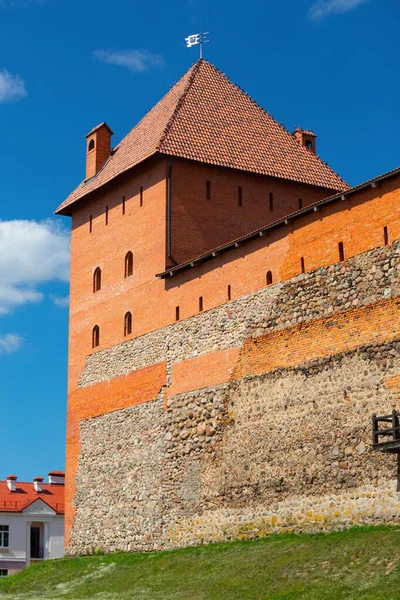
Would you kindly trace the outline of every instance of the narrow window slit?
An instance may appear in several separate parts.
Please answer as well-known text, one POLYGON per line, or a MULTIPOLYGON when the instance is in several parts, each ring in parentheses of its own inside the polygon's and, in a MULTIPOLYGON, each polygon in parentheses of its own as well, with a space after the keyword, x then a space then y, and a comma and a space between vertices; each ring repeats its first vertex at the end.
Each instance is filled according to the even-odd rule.
POLYGON ((105 211, 105 224, 108 225, 109 219, 109 208, 107 204, 105 211))
POLYGON ((305 266, 304 257, 301 257, 301 273, 305 273, 305 266))
POLYGON ((99 334, 99 327, 100 326, 96 325, 93 327, 92 334, 92 347, 93 349, 99 346, 100 339, 99 334))
POLYGON ((143 205, 143 186, 140 186, 140 207, 144 206, 143 205))
POLYGON ((238 188, 238 206, 241 207, 242 207, 243 203, 242 202, 242 188, 240 185, 238 188))
POLYGON ((228 296, 228 300, 231 300, 231 285, 228 285, 228 289, 227 292, 228 296))
POLYGON ((271 285, 272 283, 272 272, 270 271, 268 271, 266 275, 266 281, 267 285, 271 285))
POLYGON ((90 215, 89 228, 90 233, 92 233, 93 225, 93 219, 92 215, 90 215))
POLYGON ((125 196, 123 196, 122 201, 122 215, 125 215, 125 196))
POLYGON ((344 261, 344 247, 343 242, 339 242, 338 246, 339 252, 339 259, 341 262, 344 261))
POLYGON ((389 243, 388 234, 388 227, 386 226, 384 226, 384 244, 386 247, 389 243))
POLYGON ((209 200, 211 199, 211 181, 207 180, 206 183, 206 199, 209 200))
POLYGON ((273 211, 273 194, 271 191, 269 194, 269 211, 273 211))
POLYGON ((127 312, 124 317, 124 336, 130 335, 132 332, 132 316, 131 312, 127 312))
POLYGON ((199 310, 200 312, 203 311, 203 297, 199 297, 199 310))
POLYGON ((177 306, 175 312, 175 320, 178 321, 180 320, 180 310, 179 306, 177 306))

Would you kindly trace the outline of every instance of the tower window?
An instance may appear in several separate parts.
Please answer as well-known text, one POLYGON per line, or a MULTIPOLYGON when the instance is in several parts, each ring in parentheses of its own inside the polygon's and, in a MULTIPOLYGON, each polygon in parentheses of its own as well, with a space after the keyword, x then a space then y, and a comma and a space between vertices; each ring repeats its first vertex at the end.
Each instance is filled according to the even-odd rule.
POLYGON ((130 251, 126 254, 125 259, 125 279, 133 274, 133 255, 131 251, 130 251))
POLYGON ((305 273, 305 266, 304 257, 301 257, 301 273, 305 273))
POLYGON ((203 297, 199 297, 199 310, 200 312, 203 311, 203 297))
POLYGON ((140 186, 140 207, 144 206, 143 205, 143 186, 140 186))
POLYGON ((96 325, 93 327, 92 334, 92 347, 93 349, 99 346, 100 340, 99 334, 100 334, 98 325, 96 325))
POLYGON ((384 245, 387 246, 389 242, 388 237, 388 227, 386 226, 384 226, 384 245))
POLYGON ((105 224, 108 225, 109 219, 109 208, 107 204, 105 211, 105 224))
POLYGON ((125 215, 125 196, 123 196, 122 201, 122 215, 125 215))
POLYGON ((89 142, 88 147, 88 151, 90 151, 94 149, 95 145, 94 139, 92 138, 89 142))
POLYGON ((313 144, 311 140, 310 139, 306 139, 305 141, 305 145, 308 149, 312 150, 313 146, 313 144))
POLYGON ((299 198, 298 201, 298 208, 301 209, 303 208, 303 202, 302 198, 299 198))
POLYGON ((97 267, 94 272, 93 277, 93 294, 101 289, 101 269, 98 267, 97 267))
POLYGON ((132 332, 132 316, 131 312, 127 312, 124 317, 124 336, 130 335, 132 332))
POLYGON ((176 306, 175 316, 175 320, 178 321, 179 321, 180 317, 180 310, 179 306, 176 306))
POLYGON ((344 249, 343 242, 339 242, 338 246, 339 254, 339 259, 340 261, 344 261, 344 249))
POLYGON ((267 285, 271 285, 272 283, 272 272, 270 271, 268 271, 266 275, 266 281, 267 285))
POLYGON ((92 233, 93 225, 93 218, 91 214, 90 216, 89 225, 89 229, 90 233, 92 233))
POLYGON ((241 207, 242 207, 243 203, 242 205, 242 188, 240 185, 238 188, 238 206, 241 207))
POLYGON ((269 194, 269 211, 273 212, 273 194, 271 191, 269 194))
POLYGON ((211 181, 207 180, 206 183, 206 199, 209 200, 211 199, 211 181))

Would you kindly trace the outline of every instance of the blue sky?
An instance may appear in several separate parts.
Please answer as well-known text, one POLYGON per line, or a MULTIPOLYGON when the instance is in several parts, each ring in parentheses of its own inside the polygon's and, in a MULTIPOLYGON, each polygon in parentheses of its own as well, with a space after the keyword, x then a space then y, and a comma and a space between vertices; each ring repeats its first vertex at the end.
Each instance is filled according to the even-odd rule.
POLYGON ((398 140, 400 136, 399 101, 400 92, 398 35, 400 10, 395 0, 299 0, 263 1, 189 0, 167 3, 156 0, 150 3, 127 0, 68 0, 0 0, 0 118, 1 144, 0 190, 0 353, 1 397, 0 480, 12 471, 25 480, 64 467, 68 320, 68 218, 53 217, 53 211, 84 176, 85 133, 104 119, 114 131, 114 146, 197 59, 198 47, 187 49, 183 38, 201 28, 210 32, 211 43, 205 46, 205 56, 290 130, 297 126, 314 129, 318 135, 317 152, 352 185, 399 166, 398 140))

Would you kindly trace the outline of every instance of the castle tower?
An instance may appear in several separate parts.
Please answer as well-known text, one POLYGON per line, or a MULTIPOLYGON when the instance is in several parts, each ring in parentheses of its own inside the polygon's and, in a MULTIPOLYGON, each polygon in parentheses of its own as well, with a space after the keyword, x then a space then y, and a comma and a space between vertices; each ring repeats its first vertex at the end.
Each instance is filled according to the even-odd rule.
MULTIPOLYGON (((335 283, 318 274, 326 295, 297 278, 379 246, 387 211, 393 209, 395 194, 381 202, 376 186, 354 191, 315 154, 315 133, 298 129, 293 136, 208 61, 199 60, 112 151, 110 128, 104 123, 87 134, 86 178, 55 211, 72 218, 66 505, 66 538, 70 553, 90 551, 95 548, 150 549, 191 541, 178 531, 205 511, 212 529, 212 510, 245 503, 244 487, 252 485, 246 453, 254 458, 256 488, 272 501, 275 495, 260 484, 269 433, 255 443, 239 387, 247 377, 263 376, 283 364, 297 368, 315 342, 316 333, 309 324, 308 346, 298 332, 294 351, 284 337, 291 328, 316 319, 323 331, 337 331, 318 322, 338 309, 327 305, 335 283), (364 222, 368 196, 369 207, 375 206, 372 238, 359 242, 352 223, 364 222), (276 335, 258 344, 250 340, 262 333, 276 335), (230 430, 239 442, 233 445, 230 430), (246 439, 254 440, 246 451, 246 439), (118 538, 121 527, 127 535, 118 538)), ((283 396, 268 400, 264 393, 256 401, 247 389, 262 428, 268 429, 268 402, 284 404, 283 396)), ((357 308, 350 297, 346 310, 357 308)), ((288 402, 294 402, 297 391, 293 391, 288 402)))

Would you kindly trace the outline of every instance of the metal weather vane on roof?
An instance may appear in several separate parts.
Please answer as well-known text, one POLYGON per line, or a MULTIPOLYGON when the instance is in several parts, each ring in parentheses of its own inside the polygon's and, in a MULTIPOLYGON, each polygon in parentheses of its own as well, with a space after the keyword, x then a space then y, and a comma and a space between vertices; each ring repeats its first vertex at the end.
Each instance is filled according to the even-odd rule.
POLYGON ((200 45, 200 58, 204 57, 203 56, 203 44, 209 42, 208 36, 209 32, 201 32, 199 33, 190 35, 186 38, 185 39, 188 48, 192 47, 194 45, 200 45))

